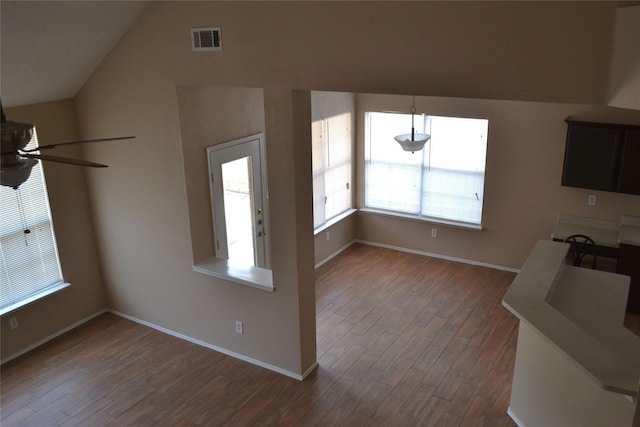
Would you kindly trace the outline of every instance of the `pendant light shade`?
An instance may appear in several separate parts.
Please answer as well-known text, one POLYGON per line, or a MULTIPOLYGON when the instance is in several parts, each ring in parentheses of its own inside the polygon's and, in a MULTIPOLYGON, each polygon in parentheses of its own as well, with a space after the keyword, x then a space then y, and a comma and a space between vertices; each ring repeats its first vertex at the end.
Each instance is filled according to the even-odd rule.
POLYGON ((413 104, 410 110, 411 114, 411 118, 412 124, 411 129, 411 133, 403 134, 393 137, 400 145, 404 151, 411 151, 412 153, 416 151, 420 151, 424 146, 426 142, 430 139, 430 135, 425 133, 416 133, 414 128, 415 102, 415 95, 413 98, 413 104))
POLYGON ((406 134, 395 136, 394 138, 401 146, 404 151, 412 151, 410 152, 420 151, 424 147, 425 143, 429 140, 430 136, 427 134, 418 134, 411 135, 413 134, 406 134))

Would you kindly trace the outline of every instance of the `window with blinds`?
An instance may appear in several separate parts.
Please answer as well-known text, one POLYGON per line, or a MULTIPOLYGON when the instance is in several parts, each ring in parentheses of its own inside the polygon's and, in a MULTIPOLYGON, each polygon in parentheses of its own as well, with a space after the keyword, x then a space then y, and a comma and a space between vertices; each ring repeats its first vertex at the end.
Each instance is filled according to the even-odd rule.
POLYGON ((422 150, 414 153, 403 151, 393 138, 411 128, 411 114, 368 112, 366 116, 365 149, 365 207, 416 216, 476 225, 481 225, 483 200, 488 126, 488 120, 484 119, 432 116, 415 116, 415 132, 431 134, 431 138, 422 150))
MULTIPOLYGON (((0 185, 0 203, 1 209, 0 222, 0 314, 4 314, 56 291, 66 286, 63 281, 51 216, 45 181, 40 161, 32 169, 30 177, 16 189, 0 185)), ((26 149, 37 147, 37 136, 34 128, 33 137, 26 149)))
POLYGON ((314 228, 318 228, 335 217, 352 208, 351 178, 352 174, 352 149, 351 112, 325 119, 312 122, 312 151, 314 228))

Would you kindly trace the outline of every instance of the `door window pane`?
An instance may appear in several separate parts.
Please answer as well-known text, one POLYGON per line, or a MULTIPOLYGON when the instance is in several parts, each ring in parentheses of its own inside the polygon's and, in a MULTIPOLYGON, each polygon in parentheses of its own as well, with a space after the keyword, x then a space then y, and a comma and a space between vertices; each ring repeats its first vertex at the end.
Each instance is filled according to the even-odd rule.
POLYGON ((251 157, 245 157, 221 165, 222 171, 228 252, 229 260, 246 265, 255 266, 254 241, 255 230, 254 230, 251 170, 251 157))

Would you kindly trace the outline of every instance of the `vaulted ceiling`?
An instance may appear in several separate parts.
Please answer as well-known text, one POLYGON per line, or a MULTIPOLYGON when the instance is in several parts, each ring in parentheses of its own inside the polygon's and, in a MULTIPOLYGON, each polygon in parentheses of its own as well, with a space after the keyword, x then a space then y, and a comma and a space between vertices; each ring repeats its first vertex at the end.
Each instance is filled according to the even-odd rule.
POLYGON ((80 89, 148 5, 149 1, 4 1, 0 2, 1 62, 0 86, 3 106, 8 107, 72 98, 80 89))

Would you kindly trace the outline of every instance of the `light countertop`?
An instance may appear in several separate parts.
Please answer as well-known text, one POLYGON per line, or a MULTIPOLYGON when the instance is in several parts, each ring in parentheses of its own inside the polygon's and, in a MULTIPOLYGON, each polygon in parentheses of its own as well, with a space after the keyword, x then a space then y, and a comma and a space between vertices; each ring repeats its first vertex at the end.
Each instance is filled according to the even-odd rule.
POLYGON ((613 248, 619 248, 620 244, 633 245, 640 246, 640 217, 624 215, 620 222, 597 219, 564 214, 559 214, 557 223, 554 227, 551 234, 552 239, 563 240, 572 235, 577 234, 581 234, 591 237, 597 245, 613 248))
POLYGON ((629 245, 640 246, 640 217, 625 215, 622 219, 618 237, 618 242, 621 244, 625 244, 629 245))
POLYGON ((640 384, 640 339, 623 326, 629 278, 623 275, 565 265, 565 260, 569 244, 550 241, 539 241, 527 259, 520 272, 503 298, 503 305, 516 316, 535 330, 562 352, 603 389, 636 397, 640 384))

